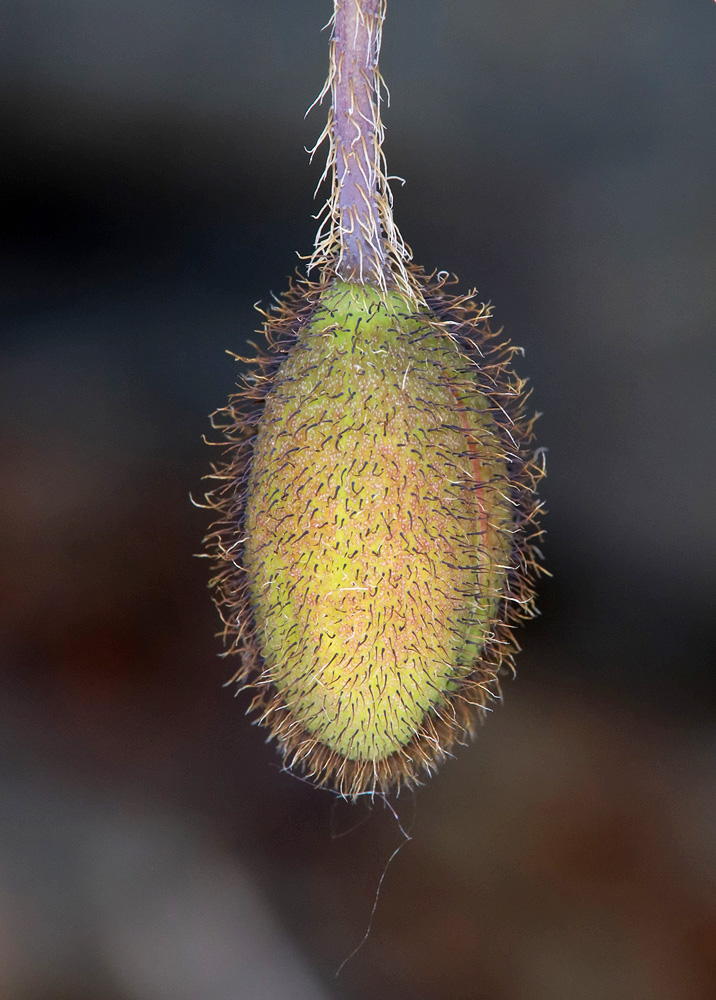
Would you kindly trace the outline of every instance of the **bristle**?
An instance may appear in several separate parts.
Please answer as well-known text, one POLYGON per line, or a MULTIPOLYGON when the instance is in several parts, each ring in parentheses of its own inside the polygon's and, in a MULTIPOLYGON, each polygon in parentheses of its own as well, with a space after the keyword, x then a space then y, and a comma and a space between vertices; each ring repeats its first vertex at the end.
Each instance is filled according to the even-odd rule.
POLYGON ((534 613, 536 483, 543 472, 531 454, 532 422, 525 415, 526 388, 509 367, 514 349, 490 332, 488 311, 472 295, 452 296, 444 276, 429 278, 412 267, 409 284, 422 290, 423 307, 397 287, 385 290, 341 281, 327 273, 321 283, 299 282, 265 315, 266 352, 253 359, 242 387, 213 418, 226 446, 225 460, 213 469, 218 485, 206 498, 219 515, 205 542, 216 566, 212 582, 228 651, 242 659, 234 680, 255 690, 251 708, 278 743, 288 765, 348 796, 416 783, 466 738, 500 693, 499 678, 512 664, 514 623, 534 613))

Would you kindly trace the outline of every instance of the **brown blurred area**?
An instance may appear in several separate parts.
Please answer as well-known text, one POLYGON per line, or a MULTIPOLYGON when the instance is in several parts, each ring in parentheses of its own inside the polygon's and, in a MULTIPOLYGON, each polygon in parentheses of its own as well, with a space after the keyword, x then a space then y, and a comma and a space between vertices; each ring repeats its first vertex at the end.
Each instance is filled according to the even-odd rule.
POLYGON ((208 518, 190 505, 212 458, 200 439, 238 374, 225 349, 241 353, 258 322, 251 303, 280 291, 313 237, 311 193, 321 170, 304 153, 322 127, 322 112, 301 118, 324 80, 329 2, 210 2, 10 0, 0 12, 1 172, 6 208, 1 239, 0 476, 0 997, 4 1000, 254 1000, 370 997, 382 1000, 708 1000, 716 995, 716 557, 715 498, 716 5, 675 0, 527 3, 389 0, 383 66, 394 103, 385 113, 389 167, 409 182, 395 191, 397 219, 420 264, 453 271, 495 305, 497 319, 527 352, 519 370, 534 383, 540 443, 549 447, 545 555, 553 577, 541 587, 541 618, 524 629, 518 676, 478 737, 423 788, 392 803, 410 841, 381 801, 349 806, 281 771, 277 755, 244 715, 247 699, 222 686, 233 671, 220 652, 199 549, 208 518), (385 870, 370 936, 337 978, 335 972, 363 935, 385 870))

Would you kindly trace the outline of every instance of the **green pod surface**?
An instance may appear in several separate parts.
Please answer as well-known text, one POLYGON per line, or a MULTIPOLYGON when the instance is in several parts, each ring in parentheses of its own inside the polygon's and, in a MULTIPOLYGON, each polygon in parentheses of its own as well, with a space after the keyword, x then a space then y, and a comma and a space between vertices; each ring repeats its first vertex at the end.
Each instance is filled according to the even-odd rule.
POLYGON ((521 418, 523 387, 508 371, 509 349, 493 345, 484 312, 468 299, 454 300, 438 285, 419 308, 402 292, 337 280, 290 297, 266 329, 280 364, 267 360, 225 411, 221 425, 232 446, 230 461, 218 471, 224 483, 211 498, 223 517, 209 537, 209 552, 218 557, 215 584, 227 631, 244 658, 238 681, 255 689, 254 707, 289 759, 313 778, 350 794, 416 780, 466 734, 499 691, 498 674, 512 647, 510 620, 532 610, 533 553, 524 527, 533 521, 535 470, 523 452, 530 433, 521 418))

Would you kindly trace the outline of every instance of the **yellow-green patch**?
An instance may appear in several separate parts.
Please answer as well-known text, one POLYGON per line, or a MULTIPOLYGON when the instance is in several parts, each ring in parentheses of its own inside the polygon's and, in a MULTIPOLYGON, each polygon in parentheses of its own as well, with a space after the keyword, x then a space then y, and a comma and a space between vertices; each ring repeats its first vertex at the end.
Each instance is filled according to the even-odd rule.
POLYGON ((343 758, 366 761, 383 760, 411 743, 431 711, 450 711, 449 698, 475 665, 501 599, 511 545, 513 510, 503 445, 497 435, 490 402, 476 387, 476 367, 430 312, 414 313, 403 295, 338 281, 324 292, 315 315, 300 331, 267 396, 253 449, 244 517, 245 551, 243 561, 266 680, 276 687, 292 723, 343 758))

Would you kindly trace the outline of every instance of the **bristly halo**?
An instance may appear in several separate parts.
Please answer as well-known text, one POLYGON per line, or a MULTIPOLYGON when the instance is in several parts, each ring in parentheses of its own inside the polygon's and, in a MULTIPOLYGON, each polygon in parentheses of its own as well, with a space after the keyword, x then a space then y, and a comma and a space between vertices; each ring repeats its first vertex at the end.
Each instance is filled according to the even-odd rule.
POLYGON ((349 760, 320 742, 293 715, 273 683, 260 654, 243 561, 247 480, 257 428, 276 373, 315 311, 334 277, 325 266, 321 282, 299 279, 264 316, 265 351, 249 361, 242 387, 213 415, 212 424, 221 436, 222 459, 211 468, 216 485, 205 497, 217 517, 204 542, 215 569, 210 585, 223 622, 222 635, 228 655, 237 655, 241 663, 232 680, 253 692, 250 710, 278 744, 288 767, 298 768, 317 785, 331 786, 347 797, 413 785, 451 754, 453 746, 471 737, 493 700, 500 698, 500 677, 513 669, 513 655, 519 648, 512 631, 517 622, 534 614, 534 584, 539 568, 536 485, 545 470, 532 449, 534 419, 525 414, 528 393, 523 382, 512 373, 510 362, 517 351, 489 329, 489 310, 478 302, 475 292, 453 296, 446 275, 429 276, 410 266, 410 283, 420 289, 434 327, 447 336, 470 365, 477 391, 488 401, 495 433, 507 472, 503 486, 515 512, 511 528, 511 553, 495 615, 479 654, 448 700, 432 707, 409 743, 383 760, 349 760))

